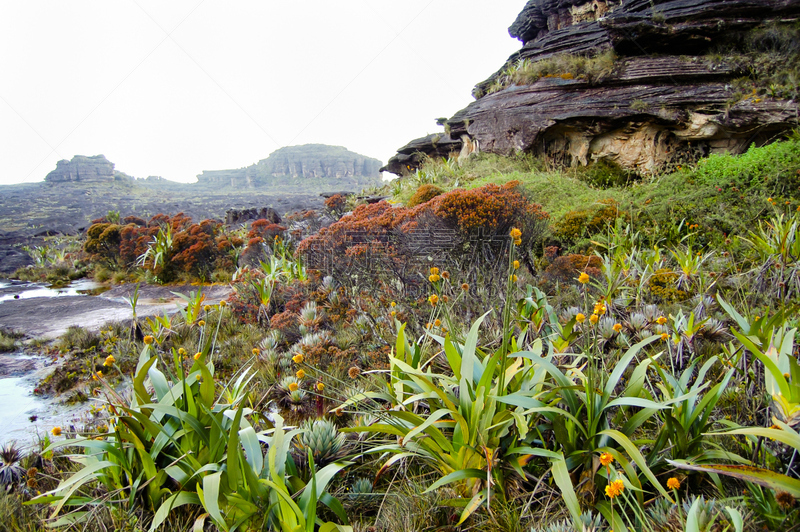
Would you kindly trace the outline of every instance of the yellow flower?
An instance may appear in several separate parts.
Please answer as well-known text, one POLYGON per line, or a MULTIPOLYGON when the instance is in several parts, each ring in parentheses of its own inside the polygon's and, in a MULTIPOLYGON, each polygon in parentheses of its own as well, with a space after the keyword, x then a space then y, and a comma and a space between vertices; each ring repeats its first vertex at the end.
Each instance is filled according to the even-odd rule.
POLYGON ((154 337, 150 335, 148 335, 143 338, 144 343, 148 345, 152 344, 154 340, 154 337))
POLYGON ((665 333, 662 333, 661 336, 661 340, 663 341, 667 341, 669 337, 669 334, 665 333))
POLYGON ((114 359, 113 355, 109 355, 105 360, 103 364, 104 366, 108 367, 112 366, 115 362, 115 357, 114 359))
POLYGON ((185 349, 183 348, 179 348, 178 351, 179 356, 184 357, 186 354, 187 353, 185 349))
POLYGON ((206 323, 204 320, 200 320, 198 323, 198 324, 200 327, 204 327, 206 323))
POLYGON ((580 323, 584 323, 586 317, 583 313, 579 313, 575 316, 576 322, 580 323))
POLYGON ((599 318, 597 314, 592 314, 589 319, 590 323, 595 324, 598 322, 599 318))
POLYGON ((520 267, 520 262, 517 260, 516 259, 513 263, 513 268, 515 269, 519 269, 520 267))
POLYGON ((304 378, 305 374, 305 372, 303 369, 299 369, 298 371, 297 369, 296 376, 299 380, 300 379, 304 378))
POLYGON ((317 391, 322 392, 324 389, 324 385, 322 382, 318 382, 317 381, 316 386, 317 391))
POLYGON ((433 326, 433 324, 429 322, 427 322, 425 328, 427 329, 431 329, 433 326))
POLYGON ((429 281, 433 283, 437 282, 440 280, 440 276, 435 274, 433 274, 429 276, 429 281))
POLYGON ((252 354, 257 356, 258 355, 260 354, 260 350, 257 348, 253 348, 252 350, 252 354))
POLYGON ((518 280, 518 279, 517 275, 513 274, 512 274, 510 278, 511 281, 513 282, 517 282, 518 280))
POLYGON ((219 306, 224 308, 227 304, 225 300, 223 300, 219 302, 219 306))
POLYGON ((622 325, 618 323, 615 323, 613 327, 614 331, 618 333, 621 331, 622 327, 622 325))
POLYGON ((512 228, 511 232, 510 230, 510 235, 512 239, 520 239, 522 235, 521 231, 517 228, 512 228))
POLYGON ((582 284, 586 284, 588 283, 590 279, 589 275, 582 271, 578 279, 578 281, 582 284))
POLYGON ((392 310, 390 314, 391 314, 392 317, 395 317, 396 315, 396 311, 392 310))
POLYGON ((601 315, 605 314, 607 309, 605 304, 603 302, 599 302, 595 304, 594 309, 594 313, 601 315))
POLYGON ((296 382, 291 382, 288 387, 291 392, 298 390, 299 386, 296 382))
POLYGON ((667 322, 667 318, 663 317, 665 316, 659 316, 661 317, 657 318, 656 323, 660 325, 664 325, 667 322))
POLYGON ((390 308, 391 306, 392 308, 396 307, 396 302, 392 301, 390 304, 390 308))
POLYGON ((431 267, 430 270, 430 274, 433 275, 438 275, 440 272, 438 268, 436 267, 431 267))
POLYGON ((428 299, 430 303, 434 306, 438 303, 439 299, 438 295, 434 294, 428 298, 428 299))
POLYGON ((199 360, 201 358, 202 354, 201 352, 197 352, 194 356, 195 361, 196 360, 199 360))
POLYGON ((605 489, 605 492, 608 497, 612 499, 620 495, 624 490, 624 483, 621 479, 617 479, 608 484, 605 489))
POLYGON ((298 364, 302 363, 304 359, 304 355, 300 353, 299 353, 292 357, 292 361, 298 364))
POLYGON ((211 310, 211 306, 209 305, 205 305, 204 307, 204 311, 207 312, 209 312, 211 310))
POLYGON ((98 379, 103 377, 103 375, 102 371, 98 371, 92 376, 93 380, 98 380, 98 379))
POLYGON ((614 457, 609 453, 605 453, 605 452, 600 455, 600 462, 603 466, 607 466, 612 463, 613 463, 614 459, 614 457))
POLYGON ((678 479, 674 477, 670 477, 667 481, 667 488, 676 490, 680 488, 680 483, 678 479))
POLYGON ((440 327, 441 325, 441 321, 440 319, 436 319, 434 322, 434 324, 436 327, 440 327))
POLYGON ((51 432, 53 435, 54 436, 59 436, 62 434, 62 430, 61 427, 55 426, 51 431, 51 432))

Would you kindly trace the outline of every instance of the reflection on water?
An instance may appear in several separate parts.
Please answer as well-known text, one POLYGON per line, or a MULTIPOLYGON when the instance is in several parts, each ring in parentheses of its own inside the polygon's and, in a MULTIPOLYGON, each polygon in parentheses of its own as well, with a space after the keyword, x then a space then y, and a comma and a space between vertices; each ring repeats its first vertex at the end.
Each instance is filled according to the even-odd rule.
POLYGON ((19 299, 26 299, 40 297, 52 297, 86 295, 97 295, 108 290, 111 287, 89 280, 77 280, 64 287, 49 287, 44 284, 13 281, 5 281, 0 281, 0 303, 10 300, 19 299))

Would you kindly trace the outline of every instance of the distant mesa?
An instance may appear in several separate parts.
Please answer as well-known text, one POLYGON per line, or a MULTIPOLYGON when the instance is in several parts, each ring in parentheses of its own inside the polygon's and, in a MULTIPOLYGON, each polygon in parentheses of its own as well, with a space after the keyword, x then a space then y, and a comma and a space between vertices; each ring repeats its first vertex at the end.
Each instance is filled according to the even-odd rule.
POLYGON ((92 183, 102 183, 113 182, 118 175, 122 177, 130 179, 130 177, 120 172, 115 172, 113 163, 107 160, 105 156, 101 155, 89 156, 76 155, 70 160, 63 159, 57 162, 56 169, 50 172, 45 178, 46 183, 62 183, 69 182, 92 183))
POLYGON ((318 144, 284 147, 277 150, 264 159, 248 167, 237 169, 203 171, 197 176, 199 185, 238 188, 257 188, 278 185, 282 186, 296 184, 302 186, 304 180, 324 181, 336 184, 358 185, 362 187, 381 184, 381 161, 352 152, 343 147, 318 144))

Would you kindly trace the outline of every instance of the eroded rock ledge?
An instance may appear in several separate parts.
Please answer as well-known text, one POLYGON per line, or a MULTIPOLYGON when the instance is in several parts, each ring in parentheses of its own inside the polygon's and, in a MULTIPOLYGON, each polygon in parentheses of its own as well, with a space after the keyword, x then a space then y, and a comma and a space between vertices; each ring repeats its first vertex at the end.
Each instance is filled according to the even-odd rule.
POLYGON ((383 169, 401 175, 415 170, 426 155, 446 156, 481 151, 507 155, 517 152, 532 152, 558 163, 582 166, 602 158, 643 174, 718 152, 741 153, 750 145, 768 143, 798 125, 798 87, 778 90, 753 74, 753 62, 785 55, 793 65, 779 63, 779 68, 796 68, 800 30, 800 0, 608 0, 530 0, 509 30, 510 34, 524 42, 521 50, 511 56, 500 71, 475 87, 477 100, 445 122, 447 134, 433 135, 410 142, 383 169), (598 57, 601 53, 612 58, 610 70, 596 77, 566 70, 518 84, 510 73, 524 63, 528 67, 565 57, 598 57))

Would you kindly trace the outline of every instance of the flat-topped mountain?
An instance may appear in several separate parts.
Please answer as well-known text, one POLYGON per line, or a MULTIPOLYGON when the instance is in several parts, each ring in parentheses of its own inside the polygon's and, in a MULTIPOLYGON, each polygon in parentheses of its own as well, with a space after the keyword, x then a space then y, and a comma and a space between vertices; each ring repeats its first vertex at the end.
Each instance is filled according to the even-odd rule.
POLYGON ((110 162, 102 153, 101 155, 89 156, 76 155, 70 160, 63 159, 57 162, 56 169, 47 174, 45 181, 49 183, 78 182, 85 183, 99 183, 110 182, 115 179, 115 174, 114 163, 110 162))
POLYGON ((380 168, 383 162, 350 151, 343 147, 318 144, 284 147, 277 150, 264 159, 248 167, 236 169, 205 171, 197 176, 199 185, 221 186, 235 188, 257 188, 273 186, 295 186, 328 184, 339 189, 343 187, 360 188, 381 184, 380 168))

